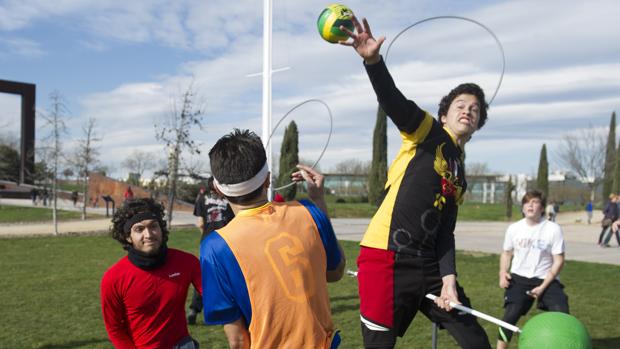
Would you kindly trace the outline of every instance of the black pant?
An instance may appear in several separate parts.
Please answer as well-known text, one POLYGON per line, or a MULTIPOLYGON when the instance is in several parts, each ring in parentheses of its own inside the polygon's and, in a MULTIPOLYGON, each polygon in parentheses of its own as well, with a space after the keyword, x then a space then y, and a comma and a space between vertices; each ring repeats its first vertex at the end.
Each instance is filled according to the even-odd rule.
MULTIPOLYGON (((435 303, 425 298, 426 293, 440 294, 443 283, 439 271, 439 267, 436 258, 415 256, 401 253, 395 253, 392 267, 393 271, 393 293, 394 320, 393 327, 385 331, 370 330, 365 324, 361 325, 365 348, 393 348, 396 343, 396 337, 403 336, 418 311, 422 312, 427 318, 445 328, 457 342, 461 348, 470 349, 491 349, 487 335, 474 316, 467 314, 461 314, 457 311, 446 312, 435 305, 435 303)), ((377 263, 372 257, 359 258, 358 261, 360 274, 363 269, 377 271, 365 263, 377 263)), ((471 307, 470 302, 462 287, 456 283, 459 300, 466 306, 471 307)), ((365 297, 373 296, 372 292, 368 292, 365 297)))
MULTIPOLYGON (((527 314, 536 299, 526 294, 526 292, 542 284, 543 280, 535 278, 526 278, 513 273, 509 287, 505 290, 504 315, 502 320, 513 325, 517 323, 521 316, 527 314)), ((563 290, 564 286, 557 280, 553 280, 538 299, 538 303, 537 307, 542 310, 569 313, 568 298, 563 290)), ((507 342, 511 339, 513 332, 500 327, 498 339, 507 342)))
POLYGON ((606 228, 602 228, 601 232, 600 232, 598 240, 598 244, 601 245, 603 241, 603 237, 604 237, 607 230, 608 229, 610 229, 610 227, 604 227, 606 228))
POLYGON ((611 227, 609 227, 602 232, 600 237, 599 238, 599 244, 606 245, 608 245, 611 239, 612 235, 614 235, 615 233, 616 240, 619 246, 620 246, 620 233, 618 230, 615 232, 612 231, 611 227))
POLYGON ((201 312, 203 308, 203 304, 202 297, 194 288, 193 293, 192 300, 190 304, 189 308, 193 310, 197 313, 201 312))

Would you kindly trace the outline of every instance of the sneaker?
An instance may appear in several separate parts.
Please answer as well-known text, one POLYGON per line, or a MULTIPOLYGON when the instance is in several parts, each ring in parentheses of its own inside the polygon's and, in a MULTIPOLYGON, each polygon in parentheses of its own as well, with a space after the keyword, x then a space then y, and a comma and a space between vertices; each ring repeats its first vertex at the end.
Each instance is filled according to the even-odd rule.
POLYGON ((187 321, 189 325, 195 325, 196 323, 197 313, 192 308, 188 313, 187 317, 187 321))

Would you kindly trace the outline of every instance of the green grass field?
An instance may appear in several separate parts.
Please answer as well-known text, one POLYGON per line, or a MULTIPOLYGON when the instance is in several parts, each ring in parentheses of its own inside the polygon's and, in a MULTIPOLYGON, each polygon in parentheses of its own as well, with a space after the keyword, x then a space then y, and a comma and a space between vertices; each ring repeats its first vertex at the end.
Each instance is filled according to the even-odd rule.
MULTIPOLYGON (((459 215, 457 219, 467 221, 503 221, 507 220, 505 212, 506 210, 504 204, 488 204, 464 202, 459 208, 459 215)), ((368 203, 363 203, 354 198, 348 199, 343 202, 336 202, 336 196, 326 196, 326 200, 328 204, 328 208, 330 217, 339 218, 357 218, 372 217, 376 211, 377 207, 368 203)), ((512 214, 512 220, 514 221, 521 218, 520 207, 517 205, 513 205, 512 214)))
MULTIPOLYGON (((45 208, 41 207, 28 207, 14 206, 0 205, 0 224, 5 223, 35 223, 48 221, 52 222, 52 209, 49 207, 45 208)), ((74 211, 58 210, 57 212, 59 221, 76 220, 81 218, 81 212, 74 211)), ((89 213, 87 212, 87 218, 100 218, 103 217, 97 214, 89 213)))
MULTIPOLYGON (((0 264, 4 271, 0 284, 1 295, 0 301, 0 348, 111 348, 102 321, 99 297, 100 278, 106 269, 125 254, 120 245, 107 235, 87 236, 72 236, 0 239, 0 264)), ((620 267, 608 265, 568 261, 562 275, 562 281, 567 285, 566 291, 570 298, 571 312, 585 324, 593 337, 594 349, 620 348, 620 329, 617 325, 615 309, 620 288, 620 267)), ((475 308, 501 318, 502 291, 497 286, 498 255, 459 253, 457 259, 460 281, 465 288, 475 308)), ((340 282, 329 285, 335 324, 342 330, 343 343, 341 348, 361 348, 359 325, 357 286, 356 279, 346 276, 340 282)), ((404 338, 399 341, 397 348, 431 348, 431 324, 422 316, 418 316, 404 338)), ((197 325, 189 327, 193 336, 201 341, 201 348, 227 348, 221 327, 197 325)), ((177 230, 171 234, 169 246, 198 254, 199 233, 195 230, 177 230)), ((355 242, 343 242, 349 268, 354 269, 358 248, 355 242)), ((439 333, 439 349, 457 348, 456 344, 444 330, 439 333)), ((496 326, 481 321, 494 345, 496 338, 496 326)))
MULTIPOLYGON (((0 223, 15 223, 52 221, 52 212, 50 208, 34 207, 24 207, 0 205, 0 223)), ((464 203, 459 210, 459 219, 467 221, 501 221, 506 220, 505 215, 505 208, 499 204, 476 204, 464 203)), ((328 203, 328 208, 330 217, 339 218, 370 218, 376 212, 376 207, 367 203, 353 202, 343 202, 338 203, 333 200, 328 203)), ((59 210, 59 220, 67 220, 80 219, 81 213, 79 212, 59 210)), ((513 220, 520 216, 518 207, 513 207, 513 220)), ((102 218, 102 216, 91 213, 87 213, 87 218, 102 218)))

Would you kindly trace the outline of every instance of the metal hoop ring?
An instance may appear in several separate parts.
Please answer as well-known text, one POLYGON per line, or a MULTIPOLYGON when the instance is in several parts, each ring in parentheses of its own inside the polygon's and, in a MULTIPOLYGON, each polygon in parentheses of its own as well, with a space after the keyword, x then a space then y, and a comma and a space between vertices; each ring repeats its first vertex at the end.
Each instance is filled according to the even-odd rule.
POLYGON ((466 17, 458 16, 447 15, 445 16, 440 16, 430 17, 416 22, 410 25, 398 33, 390 43, 388 46, 385 56, 386 63, 390 49, 396 40, 403 34, 410 29, 422 23, 434 20, 443 19, 454 19, 461 20, 473 23, 479 26, 488 32, 492 36, 496 43, 500 51, 502 60, 502 67, 500 76, 495 91, 487 104, 489 105, 493 102, 501 86, 503 79, 505 71, 506 62, 504 50, 502 45, 498 38, 492 30, 483 24, 475 20, 466 17))
MULTIPOLYGON (((275 132, 283 121, 294 111, 300 107, 308 103, 313 102, 320 103, 326 108, 329 118, 330 125, 327 140, 318 158, 311 167, 314 168, 322 158, 329 144, 331 138, 333 127, 333 118, 332 113, 327 103, 322 100, 318 99, 308 99, 298 104, 293 107, 282 117, 281 117, 272 130, 268 140, 266 144, 266 149, 269 144, 275 132)), ((272 189, 275 191, 283 189, 291 186, 296 184, 296 182, 292 181, 291 182, 283 186, 272 189)))

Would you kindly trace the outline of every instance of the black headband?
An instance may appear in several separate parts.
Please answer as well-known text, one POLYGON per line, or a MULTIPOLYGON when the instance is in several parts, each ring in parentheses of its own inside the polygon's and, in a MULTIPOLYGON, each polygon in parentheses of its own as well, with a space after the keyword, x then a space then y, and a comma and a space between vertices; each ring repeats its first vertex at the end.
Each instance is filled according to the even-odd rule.
POLYGON ((154 219, 159 221, 160 217, 154 213, 150 211, 145 211, 134 215, 126 221, 123 227, 124 232, 126 233, 130 232, 133 225, 144 220, 154 219))

